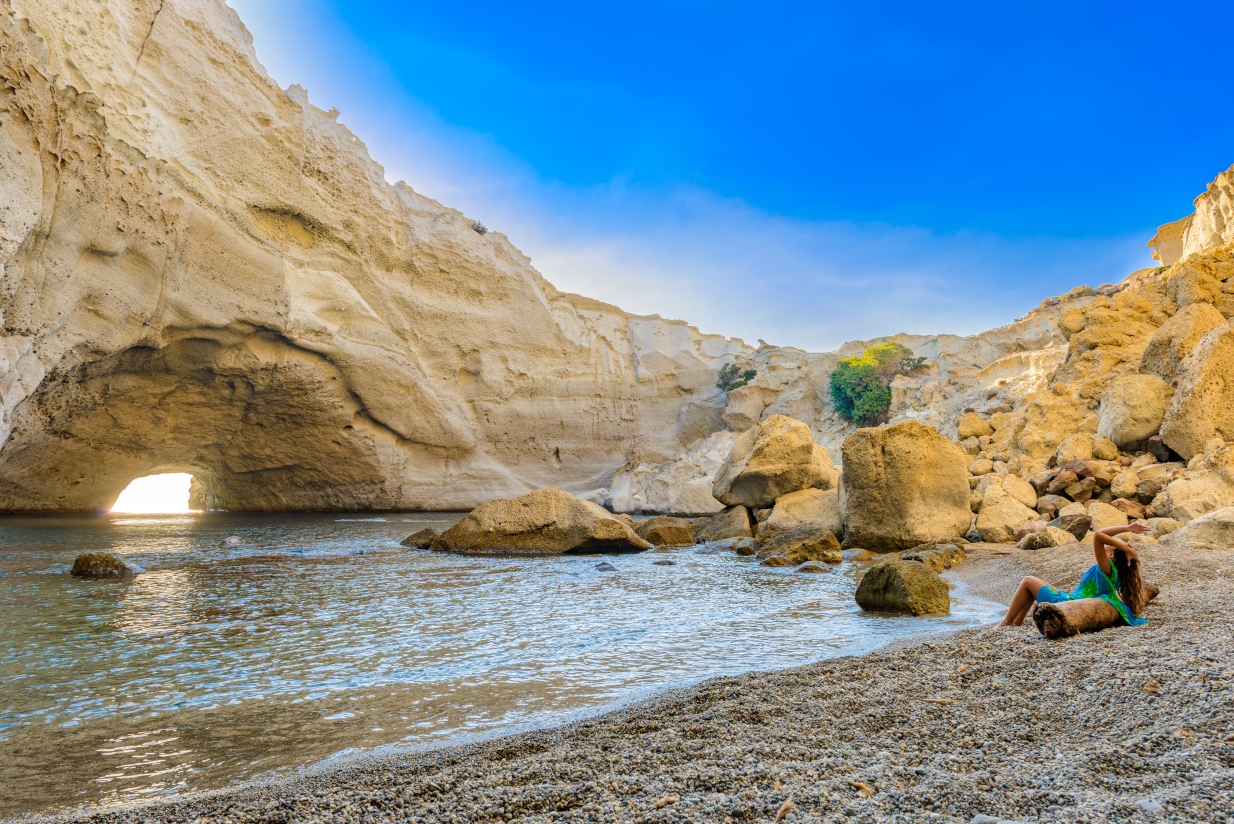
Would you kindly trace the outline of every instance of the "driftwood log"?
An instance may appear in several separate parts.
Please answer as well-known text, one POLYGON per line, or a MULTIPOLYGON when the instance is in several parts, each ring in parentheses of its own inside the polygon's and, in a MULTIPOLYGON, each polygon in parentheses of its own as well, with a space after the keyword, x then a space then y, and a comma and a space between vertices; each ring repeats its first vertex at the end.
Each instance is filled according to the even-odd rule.
MULTIPOLYGON (((1115 607, 1102 598, 1087 598, 1059 603, 1038 603, 1034 609, 1032 618, 1040 633, 1047 639, 1064 638, 1088 632, 1095 632, 1117 625, 1121 622, 1121 616, 1115 607)), ((1145 581, 1144 586, 1146 603, 1159 594, 1159 588, 1145 581)))

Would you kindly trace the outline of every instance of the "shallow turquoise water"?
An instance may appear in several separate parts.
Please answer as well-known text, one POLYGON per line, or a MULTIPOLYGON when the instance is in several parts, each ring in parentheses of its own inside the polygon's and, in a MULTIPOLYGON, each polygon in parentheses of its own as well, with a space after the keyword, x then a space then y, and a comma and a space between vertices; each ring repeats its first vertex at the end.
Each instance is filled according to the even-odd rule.
POLYGON ((460 557, 403 549, 397 541, 425 525, 446 528, 460 516, 447 514, 367 516, 189 514, 0 520, 0 800, 0 814, 126 801, 208 788, 377 746, 447 744, 472 736, 553 723, 668 687, 744 671, 787 667, 880 645, 896 637, 993 619, 994 605, 957 597, 950 618, 917 619, 864 616, 851 597, 864 566, 844 563, 834 574, 808 575, 768 569, 704 547, 606 557, 617 572, 595 571, 599 557, 490 559, 460 557), (76 554, 89 550, 111 551, 146 570, 128 581, 85 581, 66 574, 76 554), (217 545, 230 534, 244 539, 236 548, 217 545))

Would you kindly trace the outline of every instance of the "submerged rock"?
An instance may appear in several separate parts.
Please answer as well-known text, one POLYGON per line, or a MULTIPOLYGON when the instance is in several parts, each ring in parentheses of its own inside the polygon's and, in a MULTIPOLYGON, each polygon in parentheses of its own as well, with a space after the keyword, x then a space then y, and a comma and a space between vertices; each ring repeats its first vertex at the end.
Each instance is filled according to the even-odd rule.
POLYGON ((238 536, 233 536, 235 535, 224 538, 218 545, 220 548, 229 548, 241 545, 244 541, 238 536))
POLYGON ((771 555, 761 560, 760 566, 771 567, 786 567, 795 566, 799 563, 788 558, 780 555, 771 555))
POLYGON ((809 561, 798 566, 794 571, 800 573, 831 573, 832 569, 817 562, 809 561))
POLYGON ((842 562, 842 550, 839 542, 825 524, 802 524, 792 529, 775 533, 768 541, 757 541, 757 554, 759 558, 766 558, 770 556, 785 556, 795 565, 808 561, 819 561, 836 564, 842 562))
POLYGON ((593 568, 594 570, 604 572, 610 572, 617 571, 617 568, 608 562, 603 562, 596 564, 593 568))
POLYGON ((651 548, 651 544, 641 538, 622 521, 598 505, 581 500, 566 492, 551 488, 536 491, 515 498, 499 499, 478 507, 431 543, 431 549, 470 554, 565 554, 569 553, 643 551, 651 548))
POLYGON ((427 527, 410 535, 399 543, 405 547, 423 549, 429 548, 433 541, 439 537, 441 533, 433 527, 427 527))
POLYGON ((70 574, 78 577, 97 578, 107 578, 128 577, 138 574, 139 569, 130 565, 114 555, 103 552, 88 552, 80 555, 76 558, 70 574))
POLYGON ((921 563, 896 559, 889 559, 871 568, 862 579, 855 594, 856 601, 863 610, 918 615, 947 615, 950 611, 950 598, 946 583, 932 570, 921 563))

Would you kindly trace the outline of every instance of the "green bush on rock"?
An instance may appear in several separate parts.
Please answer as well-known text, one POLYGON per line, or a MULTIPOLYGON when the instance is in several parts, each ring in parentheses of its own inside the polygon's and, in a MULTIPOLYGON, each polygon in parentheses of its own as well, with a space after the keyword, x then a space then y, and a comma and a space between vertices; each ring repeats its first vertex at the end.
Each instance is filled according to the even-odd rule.
POLYGON ((736 363, 730 363, 721 368, 716 387, 726 392, 747 385, 757 374, 757 370, 749 369, 742 371, 736 363))
POLYGON ((872 425, 882 422, 890 406, 891 398, 890 383, 897 375, 908 374, 921 367, 925 358, 913 358, 911 350, 893 340, 866 349, 862 354, 840 360, 830 377, 830 390, 834 406, 841 415, 862 425, 872 425))

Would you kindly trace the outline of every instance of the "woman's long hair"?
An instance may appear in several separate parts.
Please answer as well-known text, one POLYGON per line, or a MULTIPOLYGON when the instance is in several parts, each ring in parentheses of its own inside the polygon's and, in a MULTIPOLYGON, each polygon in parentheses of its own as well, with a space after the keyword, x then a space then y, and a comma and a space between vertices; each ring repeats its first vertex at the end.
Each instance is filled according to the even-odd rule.
POLYGON ((1115 546, 1114 551, 1113 563, 1117 572, 1119 595, 1121 600, 1134 615, 1138 617, 1143 609, 1147 599, 1140 573, 1140 563, 1137 553, 1133 550, 1125 550, 1115 546))

